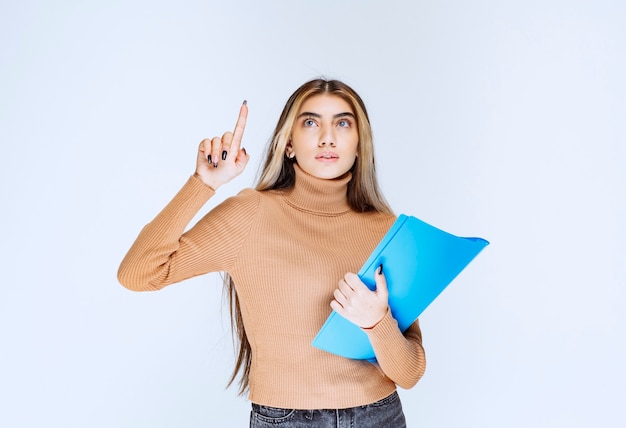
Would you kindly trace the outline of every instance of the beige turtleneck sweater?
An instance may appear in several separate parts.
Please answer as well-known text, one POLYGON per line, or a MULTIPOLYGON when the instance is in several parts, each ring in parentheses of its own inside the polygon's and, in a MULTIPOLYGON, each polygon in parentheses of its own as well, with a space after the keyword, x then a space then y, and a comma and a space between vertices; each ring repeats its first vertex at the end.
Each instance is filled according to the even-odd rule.
POLYGON ((347 408, 371 403, 390 395, 397 385, 409 389, 421 378, 425 369, 425 357, 421 342, 421 334, 417 321, 403 335, 389 313, 373 328, 366 331, 373 346, 379 365, 340 357, 312 347, 311 342, 331 312, 330 303, 339 280, 347 272, 357 272, 395 220, 394 215, 379 213, 358 213, 351 210, 346 199, 347 184, 351 178, 350 174, 335 180, 318 179, 305 173, 296 164, 296 184, 292 189, 279 191, 259 191, 246 189, 217 206, 188 231, 184 233, 188 223, 215 192, 193 175, 164 210, 143 229, 121 264, 118 274, 119 281, 127 288, 138 291, 157 290, 169 284, 209 272, 227 271, 235 281, 246 331, 252 350, 249 399, 258 404, 284 408, 309 409, 347 408))

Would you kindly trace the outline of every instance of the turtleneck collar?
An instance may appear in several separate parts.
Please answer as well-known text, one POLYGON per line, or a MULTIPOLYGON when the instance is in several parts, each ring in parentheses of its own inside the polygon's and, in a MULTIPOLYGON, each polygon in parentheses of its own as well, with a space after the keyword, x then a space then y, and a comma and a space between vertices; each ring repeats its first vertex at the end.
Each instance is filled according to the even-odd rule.
POLYGON ((295 174, 295 185, 290 189, 285 192, 285 199, 288 204, 298 209, 321 215, 337 215, 351 210, 347 200, 347 190, 348 184, 352 177, 352 173, 348 172, 340 177, 333 179, 323 179, 312 176, 301 169, 298 164, 294 164, 295 174))

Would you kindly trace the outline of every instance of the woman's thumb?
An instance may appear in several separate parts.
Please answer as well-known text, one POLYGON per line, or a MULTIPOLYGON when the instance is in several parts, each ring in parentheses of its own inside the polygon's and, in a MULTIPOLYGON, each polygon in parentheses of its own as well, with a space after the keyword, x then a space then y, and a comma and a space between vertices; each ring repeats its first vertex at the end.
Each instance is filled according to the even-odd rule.
POLYGON ((386 298, 388 295, 388 290, 385 276, 383 270, 383 264, 381 263, 377 269, 375 274, 376 292, 377 294, 386 298))
POLYGON ((243 170, 247 164, 250 158, 250 157, 247 153, 245 148, 241 148, 238 153, 236 158, 235 161, 236 164, 239 169, 243 170))

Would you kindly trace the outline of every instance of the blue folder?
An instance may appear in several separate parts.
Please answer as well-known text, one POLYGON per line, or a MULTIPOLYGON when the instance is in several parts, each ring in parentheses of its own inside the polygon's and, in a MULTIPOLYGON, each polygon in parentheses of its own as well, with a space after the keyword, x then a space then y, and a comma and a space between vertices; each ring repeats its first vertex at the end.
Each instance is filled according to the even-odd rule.
MULTIPOLYGON (((361 279, 371 290, 375 289, 375 270, 382 264, 389 291, 389 304, 392 316, 397 320, 400 329, 404 332, 426 308, 489 242, 481 238, 466 238, 453 235, 428 224, 414 217, 401 214, 364 264, 358 274, 361 279)), ((333 311, 311 344, 319 349, 352 359, 375 360, 374 351, 365 332, 337 313, 333 311)))

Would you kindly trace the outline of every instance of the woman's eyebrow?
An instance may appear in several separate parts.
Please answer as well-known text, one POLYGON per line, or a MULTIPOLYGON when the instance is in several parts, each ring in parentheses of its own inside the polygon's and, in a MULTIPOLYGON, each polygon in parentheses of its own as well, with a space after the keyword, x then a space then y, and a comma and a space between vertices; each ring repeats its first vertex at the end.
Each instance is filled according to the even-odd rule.
MULTIPOLYGON (((304 112, 299 115, 298 114, 298 118, 305 117, 312 117, 319 118, 323 117, 320 114, 311 112, 304 112)), ((334 114, 333 119, 349 116, 353 118, 355 118, 354 114, 350 112, 341 112, 343 113, 334 114)))
POLYGON ((310 112, 302 112, 299 116, 298 114, 298 118, 305 117, 310 117, 321 118, 321 115, 316 113, 310 112))

